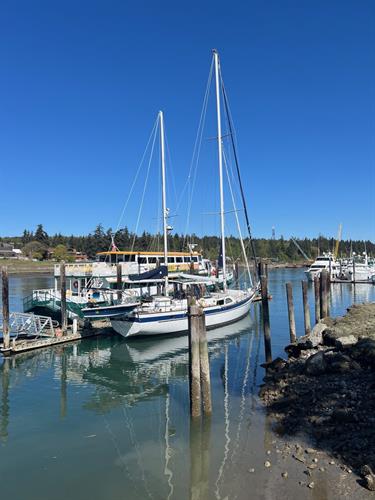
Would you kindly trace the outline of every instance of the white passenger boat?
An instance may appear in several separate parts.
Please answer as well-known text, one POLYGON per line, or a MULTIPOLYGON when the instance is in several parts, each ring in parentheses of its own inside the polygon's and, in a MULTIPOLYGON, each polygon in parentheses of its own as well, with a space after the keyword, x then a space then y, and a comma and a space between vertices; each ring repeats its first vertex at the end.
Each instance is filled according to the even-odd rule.
MULTIPOLYGON (((248 314, 253 300, 258 289, 254 286, 246 290, 228 290, 226 282, 227 269, 226 264, 226 254, 224 224, 223 165, 222 137, 221 126, 221 110, 220 112, 222 81, 220 72, 218 52, 214 51, 215 79, 216 87, 217 126, 220 191, 221 253, 223 284, 223 291, 203 295, 198 301, 205 313, 206 324, 209 329, 236 322, 248 314)), ((164 296, 157 296, 135 308, 128 314, 121 318, 112 319, 111 324, 115 331, 125 337, 130 337, 146 335, 155 335, 186 332, 188 328, 188 303, 186 298, 180 299, 173 298, 168 296, 168 276, 165 276, 164 296)), ((164 242, 164 254, 166 262, 168 252, 167 235, 169 209, 166 204, 164 141, 164 121, 163 114, 160 110, 159 115, 160 147, 161 157, 162 197, 162 211, 164 242)), ((248 265, 249 282, 252 283, 248 265)), ((235 212, 238 227, 237 210, 235 212)), ((247 263, 246 251, 244 257, 247 263)))

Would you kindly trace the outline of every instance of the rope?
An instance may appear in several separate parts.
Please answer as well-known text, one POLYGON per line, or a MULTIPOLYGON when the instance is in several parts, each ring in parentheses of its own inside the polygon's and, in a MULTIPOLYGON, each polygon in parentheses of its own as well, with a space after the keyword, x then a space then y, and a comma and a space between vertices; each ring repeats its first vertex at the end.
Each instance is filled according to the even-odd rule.
POLYGON ((131 248, 131 251, 133 251, 136 237, 138 229, 140 218, 143 207, 144 199, 148 181, 150 170, 151 163, 156 139, 156 134, 157 130, 154 126, 154 135, 148 165, 146 177, 142 194, 140 206, 138 213, 138 215, 135 229, 131 248))
POLYGON ((242 234, 235 202, 232 186, 229 175, 227 162, 225 152, 223 149, 223 158, 226 172, 228 180, 233 207, 238 231, 240 239, 240 242, 247 270, 250 283, 250 287, 252 287, 253 286, 250 269, 244 244, 242 234))
POLYGON ((255 275, 258 280, 257 258, 254 243, 252 237, 250 223, 248 215, 246 202, 243 188, 241 175, 239 167, 239 164, 234 136, 234 128, 232 122, 230 110, 227 96, 223 81, 221 72, 220 72, 222 91, 225 109, 228 120, 229 127, 232 146, 236 167, 240 188, 241 195, 245 216, 249 237, 253 255, 255 263, 255 275))
POLYGON ((184 241, 184 245, 186 244, 187 236, 187 231, 190 220, 190 215, 193 197, 197 174, 197 170, 201 147, 202 143, 204 126, 206 117, 208 102, 210 88, 211 86, 213 70, 213 58, 212 60, 208 78, 201 111, 195 142, 194 144, 193 153, 190 165, 188 177, 181 193, 180 199, 176 208, 176 212, 177 212, 181 203, 183 195, 187 187, 189 187, 188 198, 187 216, 184 234, 185 234, 184 241), (191 186, 191 179, 193 175, 193 180, 191 186))

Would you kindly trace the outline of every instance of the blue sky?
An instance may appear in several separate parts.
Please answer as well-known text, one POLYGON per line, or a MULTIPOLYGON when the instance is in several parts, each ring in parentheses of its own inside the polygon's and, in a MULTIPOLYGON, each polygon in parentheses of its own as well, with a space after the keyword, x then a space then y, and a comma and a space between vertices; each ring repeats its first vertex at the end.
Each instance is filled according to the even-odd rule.
MULTIPOLYGON (((0 235, 15 235, 42 222, 49 233, 82 234, 91 231, 98 223, 115 228, 159 108, 164 110, 171 162, 168 161, 168 203, 173 214, 189 170, 213 47, 220 51, 223 74, 236 128, 244 184, 255 236, 270 236, 273 225, 278 236, 336 235, 338 224, 342 221, 344 238, 375 239, 375 123, 375 5, 374 1, 278 0, 238 2, 114 1, 1 1, 0 10, 0 235)), ((214 102, 211 95, 189 230, 201 233, 217 233, 217 216, 206 214, 218 209, 214 115, 214 102)), ((138 230, 154 230, 158 224, 157 209, 160 202, 157 161, 153 161, 138 230)), ((146 172, 143 168, 121 223, 134 230, 146 172)), ((176 232, 184 231, 187 205, 183 200, 173 221, 176 232)), ((235 233, 234 222, 229 215, 228 231, 235 233)))

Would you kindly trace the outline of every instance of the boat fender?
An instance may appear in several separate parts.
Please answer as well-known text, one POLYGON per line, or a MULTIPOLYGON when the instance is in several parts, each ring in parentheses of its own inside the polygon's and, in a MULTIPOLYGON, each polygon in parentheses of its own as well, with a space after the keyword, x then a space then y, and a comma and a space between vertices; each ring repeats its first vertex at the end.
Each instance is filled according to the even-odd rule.
POLYGON ((203 308, 206 307, 206 301, 202 298, 198 300, 198 304, 203 308))

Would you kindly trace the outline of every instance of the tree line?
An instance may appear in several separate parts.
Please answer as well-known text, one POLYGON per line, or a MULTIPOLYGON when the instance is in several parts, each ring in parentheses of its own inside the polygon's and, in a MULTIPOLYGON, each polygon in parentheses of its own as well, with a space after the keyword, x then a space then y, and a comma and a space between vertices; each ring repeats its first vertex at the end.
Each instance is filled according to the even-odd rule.
MULTIPOLYGON (((68 260, 74 258, 71 253, 73 249, 86 255, 90 259, 94 259, 97 252, 111 250, 113 240, 119 250, 152 251, 160 251, 164 248, 162 235, 145 232, 139 235, 129 231, 126 227, 121 229, 114 233, 111 228, 105 229, 100 223, 89 235, 77 236, 68 236, 60 234, 48 235, 40 223, 34 231, 25 230, 21 236, 0 238, 0 241, 13 242, 15 246, 22 249, 25 255, 42 260, 51 256, 57 260, 68 260)), ((286 239, 282 237, 276 239, 254 238, 255 249, 258 257, 265 258, 280 262, 297 262, 305 259, 291 239, 286 239)), ((176 233, 168 236, 169 251, 188 251, 188 243, 196 244, 195 250, 202 252, 204 256, 213 260, 217 260, 220 250, 220 238, 216 236, 180 235, 176 233)), ((314 259, 319 253, 333 251, 335 244, 335 238, 320 236, 316 238, 294 238, 308 257, 314 259)), ((366 250, 369 255, 375 255, 375 244, 370 241, 360 241, 342 240, 339 245, 339 256, 349 256, 351 252, 361 253, 366 250)), ((242 252, 239 238, 229 236, 226 240, 227 255, 233 259, 242 258, 242 252)), ((245 246, 249 249, 248 241, 245 241, 245 246)))

